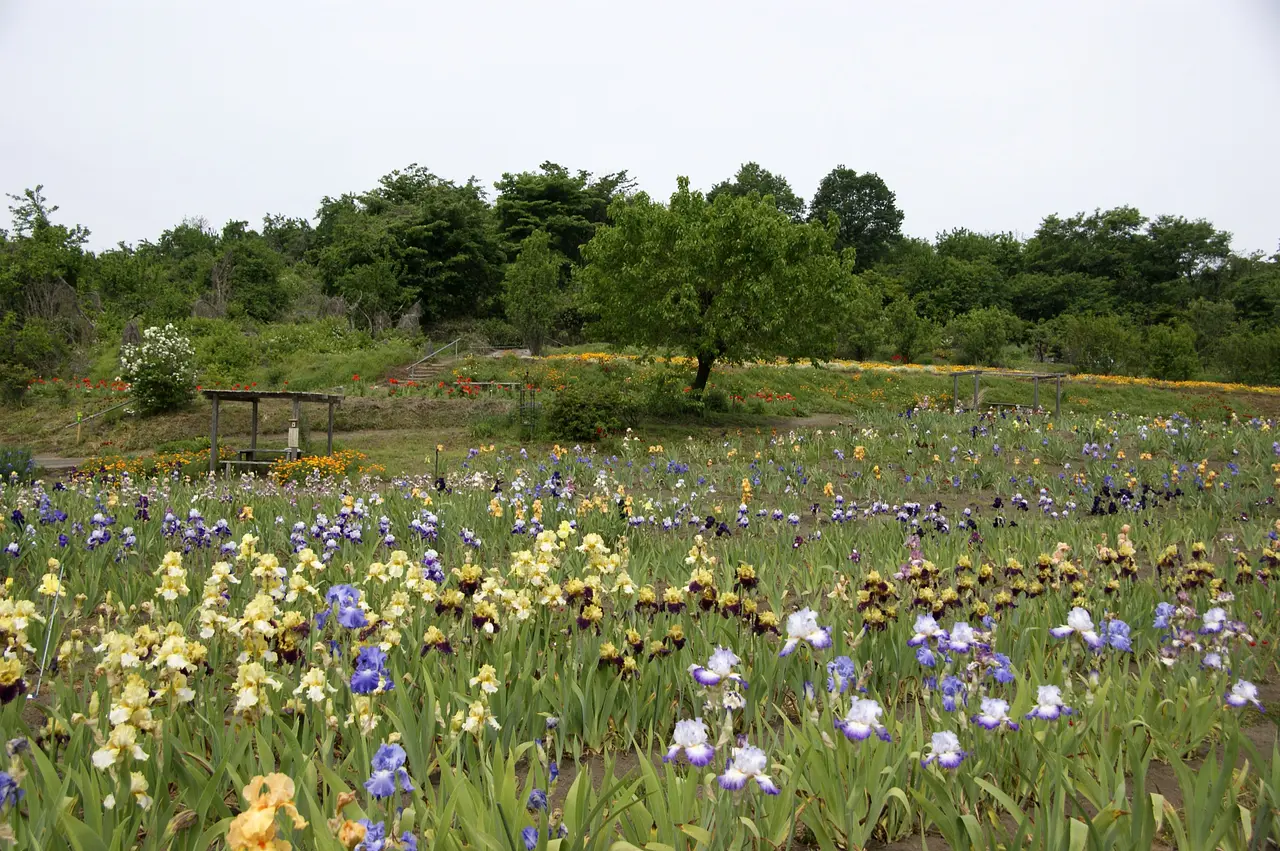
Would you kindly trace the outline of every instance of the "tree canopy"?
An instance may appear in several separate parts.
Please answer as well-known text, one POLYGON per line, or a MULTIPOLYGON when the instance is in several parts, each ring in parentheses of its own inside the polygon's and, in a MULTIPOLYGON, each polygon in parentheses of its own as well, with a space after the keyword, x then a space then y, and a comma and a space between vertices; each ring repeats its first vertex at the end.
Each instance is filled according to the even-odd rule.
POLYGON ((227 320, 229 327, 337 316, 371 334, 436 328, 445 323, 482 323, 486 333, 536 347, 545 339, 629 343, 686 353, 700 363, 695 383, 704 386, 711 364, 759 356, 943 357, 994 362, 1033 356, 1091 370, 1280 381, 1280 255, 1235 253, 1228 232, 1201 218, 1173 213, 1150 215, 1130 206, 1045 216, 1029 237, 954 227, 928 239, 903 234, 904 215, 891 188, 876 173, 838 166, 824 176, 808 205, 782 175, 751 161, 701 195, 685 181, 666 204, 639 193, 625 169, 600 176, 547 161, 535 170, 505 172, 491 195, 475 177, 453 181, 417 164, 389 172, 371 187, 323 197, 313 217, 266 214, 257 226, 237 219, 219 226, 194 216, 140 241, 91 252, 88 229, 67 219, 39 186, 9 195, 10 226, 0 231, 0 370, 11 370, 7 386, 24 386, 25 374, 83 367, 94 343, 132 320, 154 324, 227 320))
POLYGON ((835 246, 841 250, 852 248, 856 250, 855 267, 860 270, 870 268, 885 257, 891 248, 900 238, 904 214, 896 205, 896 196, 876 173, 859 173, 843 165, 839 165, 822 179, 809 208, 810 221, 824 221, 833 213, 840 224, 835 246))
POLYGON ((600 328, 612 339, 653 349, 681 352, 698 361, 693 389, 705 388, 713 363, 765 356, 821 356, 833 349, 837 307, 851 279, 833 249, 834 235, 819 224, 797 224, 761 195, 720 193, 713 201, 690 188, 688 178, 679 178, 678 188, 665 206, 644 193, 613 203, 610 222, 583 249, 585 294, 601 314, 600 328))
POLYGON ((805 201, 795 194, 787 180, 781 175, 772 173, 753 161, 742 165, 732 180, 726 180, 714 185, 707 194, 707 199, 712 202, 721 195, 740 197, 754 195, 760 198, 771 197, 775 207, 796 222, 802 221, 805 213, 805 201))

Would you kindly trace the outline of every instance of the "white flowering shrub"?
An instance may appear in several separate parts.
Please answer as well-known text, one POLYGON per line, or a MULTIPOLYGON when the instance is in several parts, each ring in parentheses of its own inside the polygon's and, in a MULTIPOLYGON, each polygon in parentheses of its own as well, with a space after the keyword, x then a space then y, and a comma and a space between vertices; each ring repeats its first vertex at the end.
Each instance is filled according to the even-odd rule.
POLYGON ((135 401, 144 413, 157 413, 182 408, 194 398, 196 374, 193 349, 189 340, 170 323, 162 327, 148 327, 142 333, 142 343, 137 345, 129 344, 122 347, 121 358, 124 376, 131 384, 135 401))

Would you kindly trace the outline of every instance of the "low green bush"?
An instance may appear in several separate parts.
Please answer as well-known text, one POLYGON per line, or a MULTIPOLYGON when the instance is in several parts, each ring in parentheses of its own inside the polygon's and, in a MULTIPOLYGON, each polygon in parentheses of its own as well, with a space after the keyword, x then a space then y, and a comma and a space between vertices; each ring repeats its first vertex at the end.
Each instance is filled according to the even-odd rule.
POLYGON ((12 405, 20 404, 28 389, 30 382, 34 376, 30 368, 20 364, 10 363, 0 363, 0 402, 12 405))
POLYGON ((592 441, 617 433, 634 424, 637 412, 634 404, 614 384, 594 383, 569 384, 557 392, 547 411, 547 427, 552 435, 559 438, 578 441, 592 441))

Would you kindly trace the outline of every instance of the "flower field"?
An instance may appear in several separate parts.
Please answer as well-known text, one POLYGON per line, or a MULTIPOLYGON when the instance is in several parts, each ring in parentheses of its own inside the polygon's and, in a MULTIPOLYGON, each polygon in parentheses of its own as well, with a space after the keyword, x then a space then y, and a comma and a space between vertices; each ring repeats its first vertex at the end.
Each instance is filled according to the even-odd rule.
POLYGON ((187 476, 181 466, 98 465, 64 482, 4 483, 0 497, 5 582, 0 600, 0 720, 8 758, 0 777, 0 842, 22 849, 654 849, 949 847, 959 849, 1261 848, 1279 839, 1280 764, 1275 743, 1276 660, 1280 445, 1269 421, 1192 422, 1180 417, 1009 418, 925 412, 870 414, 855 427, 787 432, 738 431, 662 446, 627 437, 615 455, 581 447, 454 449, 439 478, 387 479, 346 464, 236 481, 187 476))

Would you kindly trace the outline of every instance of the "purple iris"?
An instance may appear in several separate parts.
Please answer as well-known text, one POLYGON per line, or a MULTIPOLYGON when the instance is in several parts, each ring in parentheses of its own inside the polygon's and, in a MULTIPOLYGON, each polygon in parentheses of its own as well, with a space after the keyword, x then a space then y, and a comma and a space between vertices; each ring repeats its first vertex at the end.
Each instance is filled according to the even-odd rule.
POLYGON ((397 779, 401 791, 409 792, 414 789, 404 765, 406 760, 406 753, 400 745, 383 743, 378 749, 371 762, 373 770, 370 777, 364 784, 367 791, 376 798, 389 797, 395 793, 397 779))
POLYGON ((376 646, 367 646, 359 651, 356 661, 356 669, 351 678, 350 685, 352 692, 356 694, 369 694, 381 688, 385 691, 394 689, 394 683, 386 666, 387 655, 376 646))

